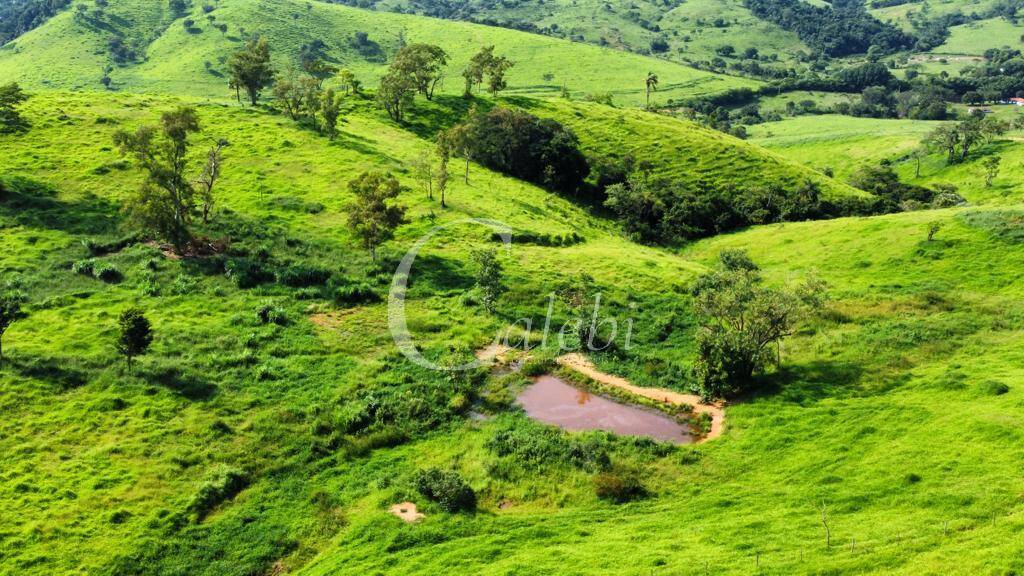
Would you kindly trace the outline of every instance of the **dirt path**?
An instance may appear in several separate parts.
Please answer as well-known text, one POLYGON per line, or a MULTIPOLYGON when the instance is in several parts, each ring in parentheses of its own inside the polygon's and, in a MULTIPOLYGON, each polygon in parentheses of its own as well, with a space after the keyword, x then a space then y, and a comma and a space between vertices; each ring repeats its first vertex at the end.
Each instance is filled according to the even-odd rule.
MULTIPOLYGON (((695 414, 708 414, 711 419, 711 427, 709 433, 698 442, 701 442, 719 437, 724 429, 724 411, 722 403, 707 404, 703 402, 699 396, 664 389, 642 387, 631 384, 628 380, 599 371, 591 361, 580 353, 569 353, 557 358, 556 362, 562 366, 576 371, 601 384, 618 388, 634 395, 674 405, 686 405, 691 406, 695 414)), ((512 350, 507 346, 493 344, 476 352, 477 359, 487 362, 493 361, 512 350)))
POLYGON ((599 371, 590 360, 578 353, 568 353, 556 359, 558 364, 576 371, 602 384, 618 388, 637 396, 675 405, 691 405, 695 414, 708 414, 711 418, 711 428, 709 432, 701 441, 713 439, 721 435, 724 425, 724 411, 721 403, 711 404, 703 403, 699 396, 664 389, 641 387, 631 384, 628 380, 599 371))
POLYGON ((389 512, 408 523, 413 523, 425 518, 425 514, 419 513, 416 504, 409 502, 401 502, 390 507, 389 512))

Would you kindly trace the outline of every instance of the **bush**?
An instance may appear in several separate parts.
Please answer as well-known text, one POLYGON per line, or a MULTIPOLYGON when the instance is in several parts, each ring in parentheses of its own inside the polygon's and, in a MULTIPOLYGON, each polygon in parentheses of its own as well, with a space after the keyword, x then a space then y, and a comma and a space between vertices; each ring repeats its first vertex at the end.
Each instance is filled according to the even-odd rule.
POLYGON ((415 481, 417 489, 421 494, 431 500, 436 502, 445 510, 452 513, 460 511, 475 511, 477 501, 475 492, 464 482, 457 472, 451 471, 445 471, 435 468, 425 470, 419 470, 415 481))
POLYGON ((247 476, 240 470, 223 464, 210 472, 193 497, 187 507, 189 511, 195 513, 200 520, 221 503, 237 495, 248 483, 247 476))
POLYGON ((72 271, 75 273, 92 277, 93 273, 94 261, 92 260, 84 260, 76 262, 72 265, 72 271))
POLYGON ((274 324, 282 326, 288 324, 288 318, 286 312, 278 306, 272 303, 266 303, 257 308, 257 317, 262 324, 274 324))
POLYGON ((277 275, 277 281, 282 284, 291 287, 300 288, 321 285, 325 284, 331 275, 331 272, 325 269, 317 267, 302 265, 293 265, 280 270, 277 275))
POLYGON ((334 293, 334 300, 338 305, 347 306, 352 306, 377 302, 381 300, 380 295, 376 293, 373 288, 363 282, 357 284, 347 285, 337 288, 334 293))
POLYGON ((1003 395, 1009 392, 1009 386, 1001 382, 993 380, 987 380, 982 385, 982 390, 986 395, 995 396, 1003 395))
POLYGON ((647 493, 640 480, 639 472, 634 469, 620 466, 616 466, 608 470, 599 473, 594 476, 595 493, 599 498, 617 503, 624 503, 644 497, 647 493))
POLYGON ((274 280, 275 276, 266 261, 262 259, 242 258, 235 258, 228 261, 225 266, 225 271, 227 276, 235 281, 236 285, 241 289, 251 288, 261 284, 270 282, 274 280))
POLYGON ((120 282, 123 278, 122 273, 114 265, 104 262, 97 262, 93 267, 93 273, 94 277, 104 282, 111 283, 120 282))

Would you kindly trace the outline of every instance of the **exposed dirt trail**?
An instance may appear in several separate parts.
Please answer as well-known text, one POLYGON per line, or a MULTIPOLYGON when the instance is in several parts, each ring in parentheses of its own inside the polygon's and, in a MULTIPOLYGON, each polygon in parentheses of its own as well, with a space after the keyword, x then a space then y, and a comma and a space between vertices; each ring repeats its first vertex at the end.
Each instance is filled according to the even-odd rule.
POLYGON ((571 369, 584 375, 601 384, 618 388, 634 395, 674 405, 690 405, 696 414, 708 414, 711 418, 711 427, 709 433, 697 442, 713 439, 721 435, 724 425, 724 410, 722 404, 704 404, 699 396, 691 394, 686 394, 666 389, 641 387, 632 384, 626 379, 599 371, 590 360, 578 353, 569 353, 557 358, 556 362, 560 365, 571 369))
MULTIPOLYGON (((627 379, 601 372, 589 359, 578 353, 569 353, 555 359, 559 365, 573 370, 601 384, 617 388, 637 396, 673 405, 689 405, 695 414, 708 414, 711 419, 711 426, 707 435, 700 439, 698 443, 719 437, 724 430, 724 409, 722 403, 707 404, 703 402, 699 396, 658 388, 650 388, 633 385, 627 379)), ((476 357, 482 361, 492 361, 511 351, 511 347, 493 344, 476 352, 476 357)))

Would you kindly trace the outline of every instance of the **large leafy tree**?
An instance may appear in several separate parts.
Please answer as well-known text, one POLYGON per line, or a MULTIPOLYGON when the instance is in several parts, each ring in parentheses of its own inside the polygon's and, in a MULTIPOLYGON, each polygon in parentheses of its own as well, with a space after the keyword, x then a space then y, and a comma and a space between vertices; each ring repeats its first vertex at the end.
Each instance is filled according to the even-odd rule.
POLYGON ((404 46, 397 53, 390 67, 392 72, 406 76, 415 90, 431 101, 436 87, 442 82, 444 75, 444 68, 447 64, 447 53, 439 46, 422 43, 416 43, 404 46))
POLYGON ((488 89, 494 95, 507 87, 505 73, 515 64, 504 56, 494 56, 494 45, 484 47, 472 57, 463 73, 463 77, 465 81, 464 96, 471 97, 474 87, 479 88, 483 83, 486 76, 488 80, 488 89))
POLYGON ((349 228, 360 240, 364 248, 370 250, 372 258, 376 260, 376 251, 380 244, 392 238, 394 231, 404 220, 405 208, 391 202, 399 195, 401 188, 398 180, 393 175, 376 172, 365 172, 348 184, 349 189, 355 196, 355 201, 349 210, 348 222, 349 228))
POLYGON ((134 218, 146 228, 172 244, 180 252, 192 238, 189 228, 195 200, 195 189, 186 175, 188 164, 189 135, 201 131, 195 109, 188 107, 181 107, 174 111, 163 113, 160 128, 148 125, 138 128, 133 134, 122 130, 114 133, 114 141, 120 147, 122 154, 131 154, 149 176, 138 193, 129 204, 129 209, 134 218))
POLYGON ((244 88, 252 106, 256 105, 263 89, 271 85, 276 74, 270 59, 270 48, 265 38, 254 38, 249 41, 244 49, 233 54, 228 63, 230 74, 230 85, 237 90, 244 88))
POLYGON ((377 93, 378 102, 395 122, 402 122, 407 108, 412 105, 416 88, 411 77, 395 70, 391 70, 382 77, 377 93))
POLYGON ((701 395, 707 399, 730 395, 748 388, 754 375, 779 359, 774 346, 791 334, 801 317, 824 304, 825 295, 824 284, 814 279, 793 288, 776 289, 763 285, 759 269, 743 251, 725 251, 720 254, 720 264, 717 269, 699 278, 693 289, 694 311, 699 323, 697 335, 698 359, 694 370, 701 395))
POLYGON ((0 86, 0 133, 8 133, 23 130, 27 127, 27 123, 20 114, 19 108, 29 97, 20 87, 16 82, 11 82, 0 86))

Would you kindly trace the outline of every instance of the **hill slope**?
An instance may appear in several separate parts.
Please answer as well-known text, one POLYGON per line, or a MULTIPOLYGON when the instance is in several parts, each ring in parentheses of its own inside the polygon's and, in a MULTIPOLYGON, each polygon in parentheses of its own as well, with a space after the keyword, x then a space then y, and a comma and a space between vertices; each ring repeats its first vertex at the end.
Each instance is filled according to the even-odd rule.
POLYGON ((254 0, 222 0, 208 15, 196 4, 188 15, 171 15, 163 4, 131 0, 112 0, 101 15, 79 19, 69 10, 0 49, 0 76, 16 79, 32 87, 103 89, 100 82, 105 67, 113 63, 107 46, 113 36, 122 38, 122 44, 137 46, 138 60, 118 65, 110 75, 117 90, 228 97, 224 63, 250 34, 258 33, 269 40, 277 65, 283 70, 293 65, 301 47, 318 39, 326 44, 325 56, 340 66, 351 68, 366 86, 374 85, 400 41, 436 43, 450 53, 449 74, 442 91, 458 95, 462 91, 461 71, 472 54, 488 43, 517 62, 508 77, 511 94, 554 95, 564 86, 576 95, 610 92, 618 103, 639 104, 644 100, 644 79, 648 71, 658 73, 661 83, 658 99, 683 98, 720 92, 731 88, 758 86, 756 81, 704 72, 659 59, 515 31, 408 15, 375 12, 317 2, 254 0), (359 45, 355 39, 357 31, 367 33, 368 41, 359 45), (182 25, 187 18, 195 22, 190 29, 182 25), (215 25, 227 25, 226 33, 218 30, 215 25))

